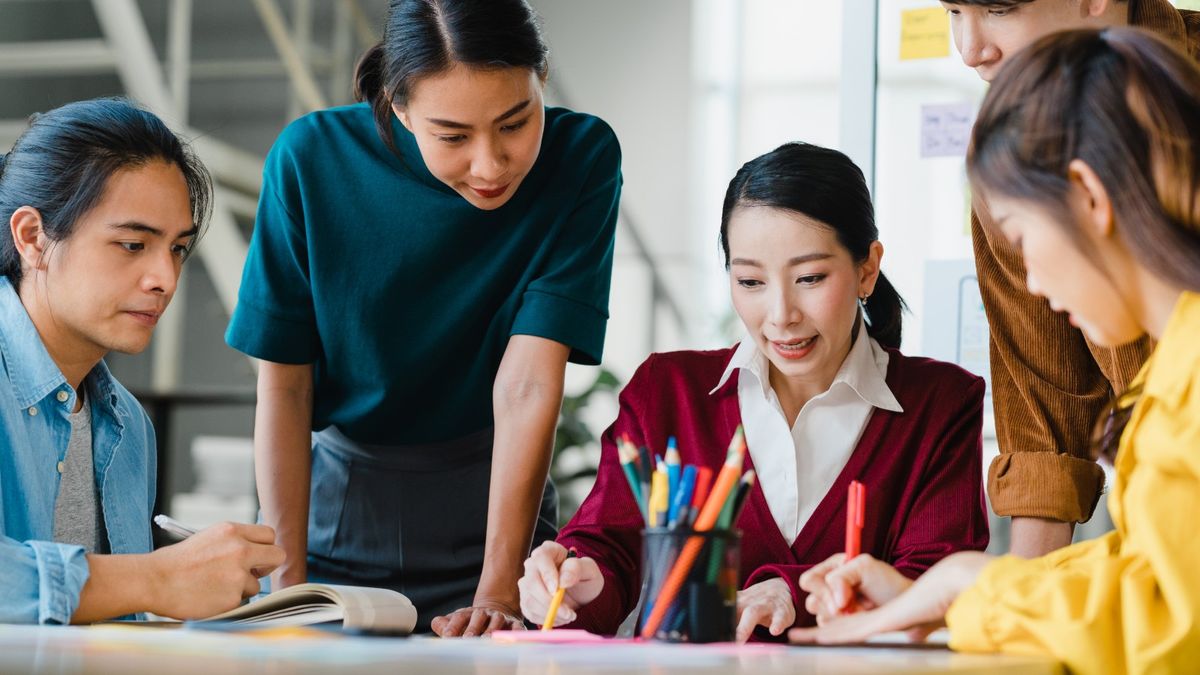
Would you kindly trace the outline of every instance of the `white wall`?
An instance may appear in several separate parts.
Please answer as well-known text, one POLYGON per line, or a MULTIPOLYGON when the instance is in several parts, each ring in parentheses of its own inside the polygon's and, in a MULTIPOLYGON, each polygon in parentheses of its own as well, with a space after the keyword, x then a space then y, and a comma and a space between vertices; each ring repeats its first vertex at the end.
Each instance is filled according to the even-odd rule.
MULTIPOLYGON (((622 146, 624 185, 622 202, 656 259, 659 273, 666 277, 673 293, 688 315, 694 315, 695 298, 689 291, 694 263, 689 248, 694 232, 687 215, 688 169, 692 162, 691 135, 691 0, 604 0, 540 0, 533 3, 541 15, 551 51, 550 101, 603 117, 615 129, 622 146)), ((625 380, 647 355, 649 274, 632 247, 625 222, 618 229, 605 363, 625 380)), ((686 336, 668 331, 663 321, 656 350, 688 346, 686 336)), ((572 373, 569 387, 594 377, 591 373, 572 373)))

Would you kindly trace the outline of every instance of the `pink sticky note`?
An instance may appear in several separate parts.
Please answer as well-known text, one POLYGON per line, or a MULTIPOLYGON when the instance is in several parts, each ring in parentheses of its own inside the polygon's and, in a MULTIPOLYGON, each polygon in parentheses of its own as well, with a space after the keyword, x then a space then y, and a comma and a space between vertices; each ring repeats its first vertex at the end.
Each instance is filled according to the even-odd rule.
POLYGON ((505 643, 541 643, 564 644, 576 644, 610 642, 626 642, 630 640, 618 640, 595 634, 579 629, 556 629, 551 631, 533 630, 507 630, 495 631, 490 634, 493 641, 505 643))

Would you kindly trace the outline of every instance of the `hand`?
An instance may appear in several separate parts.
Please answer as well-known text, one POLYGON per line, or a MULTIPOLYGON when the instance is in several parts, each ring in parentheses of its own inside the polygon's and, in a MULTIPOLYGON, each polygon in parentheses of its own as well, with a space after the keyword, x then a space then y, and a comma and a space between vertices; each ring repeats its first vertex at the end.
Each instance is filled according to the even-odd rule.
POLYGON ((819 625, 844 614, 873 609, 890 601, 914 583, 887 563, 878 560, 867 554, 860 554, 847 563, 844 554, 838 553, 803 573, 799 580, 799 587, 809 594, 805 601, 805 609, 817 618, 819 625))
POLYGON ((524 564, 525 573, 518 582, 521 610, 529 621, 539 624, 544 621, 554 593, 560 586, 566 589, 563 601, 555 617, 554 626, 572 623, 577 617, 577 610, 596 598, 603 589, 604 579, 595 560, 591 558, 567 558, 567 549, 555 542, 547 541, 534 550, 524 564))
POLYGON ((473 637, 486 635, 496 630, 525 630, 525 625, 521 618, 510 608, 499 603, 477 601, 475 605, 453 611, 449 614, 436 617, 431 621, 431 627, 434 633, 443 638, 456 637, 473 637))
POLYGON ((270 575, 270 590, 274 592, 295 585, 307 582, 306 553, 295 556, 288 556, 288 561, 276 568, 270 575))
POLYGON ((795 623, 796 613, 789 586, 782 578, 772 578, 753 585, 737 593, 738 622, 736 632, 736 642, 743 643, 748 640, 757 626, 762 625, 767 627, 771 635, 778 636, 795 623))
POLYGON ((796 643, 833 643, 860 642, 873 635, 887 631, 908 630, 913 641, 920 641, 933 630, 943 625, 946 611, 959 594, 973 583, 982 569, 994 558, 980 552, 960 552, 946 558, 932 567, 907 589, 891 600, 875 609, 835 618, 816 628, 798 628, 789 632, 789 639, 796 643))
POLYGON ((274 530, 268 526, 230 523, 226 522, 205 529, 179 543, 160 549, 152 554, 152 603, 149 612, 183 620, 205 618, 236 607, 242 600, 259 593, 259 578, 268 574, 285 561, 284 551, 273 544, 275 536, 274 530))

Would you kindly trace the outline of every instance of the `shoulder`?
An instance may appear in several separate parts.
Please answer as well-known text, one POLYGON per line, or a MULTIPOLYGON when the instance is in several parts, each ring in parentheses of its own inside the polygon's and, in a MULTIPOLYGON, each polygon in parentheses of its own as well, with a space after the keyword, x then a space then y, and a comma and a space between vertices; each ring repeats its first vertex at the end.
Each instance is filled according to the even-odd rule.
POLYGON ((1197 60, 1200 60, 1200 11, 1188 10, 1179 10, 1184 21, 1187 35, 1188 49, 1192 57, 1197 60))
POLYGON ((312 111, 290 122, 280 134, 275 144, 275 148, 307 147, 309 143, 320 140, 319 146, 331 146, 336 137, 342 135, 357 135, 364 131, 374 132, 374 118, 370 107, 362 103, 312 111), (335 138, 330 138, 331 133, 335 138))
POLYGON ((268 173, 282 165, 310 165, 319 166, 324 162, 338 156, 344 156, 358 148, 373 150, 375 145, 382 145, 378 138, 372 111, 366 104, 356 104, 315 111, 304 115, 289 123, 278 136, 267 156, 266 169, 268 173))
POLYGON ((706 395, 716 386, 734 352, 734 347, 713 350, 687 350, 653 353, 641 364, 630 381, 629 386, 651 391, 696 392, 706 395))
POLYGON ((547 107, 545 114, 545 137, 544 146, 549 153, 560 155, 570 155, 574 158, 585 157, 604 158, 610 163, 619 164, 621 153, 619 142, 613 129, 602 119, 593 115, 556 107, 547 107))
POLYGON ((885 380, 906 411, 911 403, 917 403, 933 398, 962 405, 964 401, 971 405, 981 405, 986 384, 983 378, 968 371, 955 364, 924 357, 907 356, 895 349, 885 348, 889 355, 888 372, 885 380))

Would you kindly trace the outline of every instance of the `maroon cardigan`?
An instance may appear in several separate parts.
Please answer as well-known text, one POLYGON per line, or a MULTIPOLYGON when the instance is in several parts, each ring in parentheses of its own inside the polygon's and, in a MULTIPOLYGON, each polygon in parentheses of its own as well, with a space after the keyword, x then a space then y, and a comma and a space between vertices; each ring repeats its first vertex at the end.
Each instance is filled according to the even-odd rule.
MULTIPOLYGON (((815 618, 804 610, 805 593, 796 584, 801 573, 844 548, 846 495, 849 482, 856 478, 867 486, 867 507, 861 550, 889 563, 912 579, 953 551, 986 549, 989 537, 982 479, 981 437, 984 381, 954 365, 890 351, 886 382, 905 412, 875 409, 845 467, 790 546, 777 527, 759 484, 755 484, 736 526, 743 531, 740 580, 744 587, 777 576, 790 586, 799 626, 815 625, 815 618)), ((601 459, 594 488, 556 541, 596 560, 606 581, 601 595, 580 610, 573 627, 611 635, 636 603, 639 590, 642 518, 619 463, 614 441, 627 433, 633 442, 661 453, 671 435, 676 436, 683 463, 719 469, 740 417, 736 374, 711 396, 735 349, 684 351, 651 355, 639 368, 621 394, 618 418, 603 434, 601 459)))

